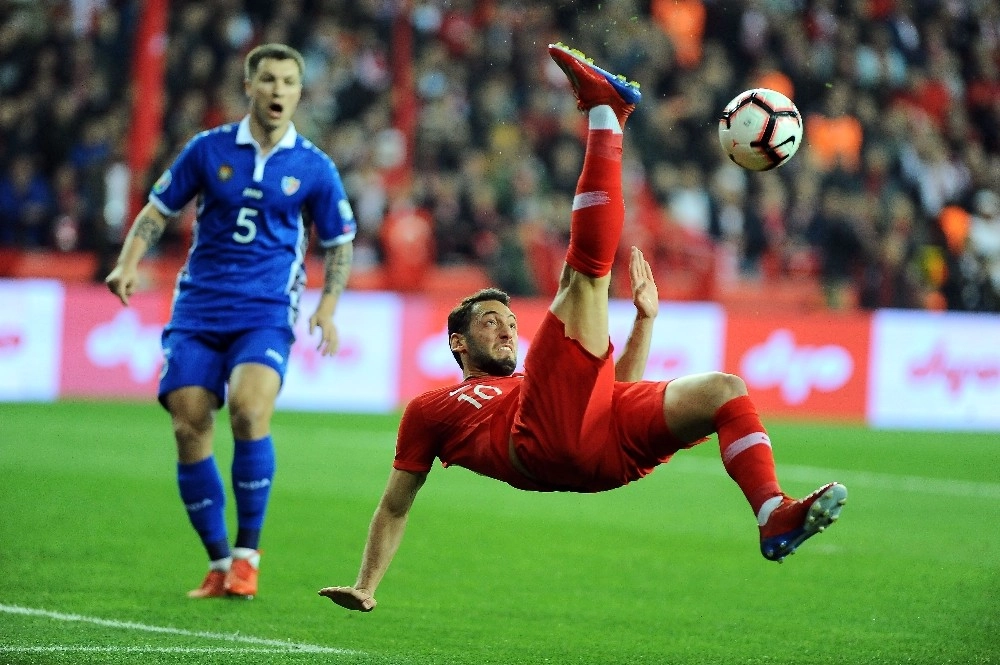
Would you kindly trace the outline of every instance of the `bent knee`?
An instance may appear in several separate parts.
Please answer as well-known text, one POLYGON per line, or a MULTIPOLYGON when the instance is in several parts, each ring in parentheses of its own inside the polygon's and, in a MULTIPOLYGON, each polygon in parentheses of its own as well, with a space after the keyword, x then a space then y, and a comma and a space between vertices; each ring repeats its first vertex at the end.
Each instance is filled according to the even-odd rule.
POLYGON ((715 396, 718 408, 732 399, 749 394, 745 381, 740 377, 736 375, 723 372, 709 372, 706 381, 710 384, 709 393, 715 396))
POLYGON ((708 435, 715 430, 715 415, 719 408, 731 400, 749 393, 743 378, 727 373, 714 371, 681 377, 670 382, 664 397, 664 413, 669 427, 682 441, 689 442, 708 435))
POLYGON ((266 400, 254 399, 236 399, 230 401, 229 409, 231 422, 233 431, 237 438, 258 438, 267 432, 273 411, 273 405, 266 400))
POLYGON ((172 425, 176 438, 180 441, 187 441, 206 436, 211 436, 214 426, 215 410, 214 396, 201 389, 181 389, 168 394, 166 401, 171 418, 172 425))
POLYGON ((734 398, 749 394, 743 379, 735 375, 718 371, 683 376, 670 382, 670 388, 677 397, 688 403, 696 402, 714 410, 734 398))

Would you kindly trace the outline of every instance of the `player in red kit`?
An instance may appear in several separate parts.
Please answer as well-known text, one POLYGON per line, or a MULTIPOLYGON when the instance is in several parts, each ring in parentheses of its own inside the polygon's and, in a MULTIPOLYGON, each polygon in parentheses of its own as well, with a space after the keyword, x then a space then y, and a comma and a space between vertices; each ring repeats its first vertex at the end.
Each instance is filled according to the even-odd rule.
POLYGON ((465 376, 459 385, 425 392, 408 403, 400 423, 393 469, 371 523, 358 577, 353 586, 325 587, 318 592, 345 608, 370 612, 376 605, 374 594, 400 544, 411 505, 437 457, 445 466, 458 465, 526 491, 598 492, 613 489, 643 477, 676 453, 717 433, 724 465, 757 515, 762 555, 780 562, 803 542, 837 519, 848 494, 844 485, 830 482, 799 501, 783 494, 777 479, 770 441, 741 378, 714 371, 662 382, 642 381, 659 299, 649 266, 638 249, 633 248, 629 268, 637 319, 616 363, 609 337, 608 305, 611 267, 625 219, 621 180, 623 125, 641 98, 637 85, 595 66, 579 52, 555 43, 548 52, 566 74, 588 122, 586 152, 573 203, 569 246, 557 294, 525 357, 524 373, 517 373, 517 320, 506 292, 487 288, 464 299, 448 316, 449 345, 465 376))

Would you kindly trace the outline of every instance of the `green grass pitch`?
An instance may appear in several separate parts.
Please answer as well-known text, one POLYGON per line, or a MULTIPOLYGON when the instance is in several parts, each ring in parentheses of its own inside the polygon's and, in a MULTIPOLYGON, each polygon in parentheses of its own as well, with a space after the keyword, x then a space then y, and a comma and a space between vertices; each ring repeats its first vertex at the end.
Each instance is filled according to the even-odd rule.
MULTIPOLYGON (((390 469, 397 417, 281 412, 273 420, 279 465, 264 535, 260 597, 252 601, 190 601, 183 594, 203 577, 206 560, 177 497, 173 444, 167 415, 156 404, 67 402, 51 404, 0 404, 0 664, 87 663, 580 664, 703 664, 1000 663, 1000 435, 880 431, 855 426, 768 422, 783 487, 801 495, 830 479, 845 482, 851 494, 840 521, 778 566, 759 555, 755 521, 740 492, 724 472, 714 440, 688 451, 637 484, 599 495, 529 494, 456 468, 433 470, 415 505, 404 542, 377 595, 381 605, 371 614, 349 613, 315 594, 320 587, 354 582, 368 523, 390 469)), ((231 455, 225 412, 218 420, 217 455, 226 468, 231 455)))

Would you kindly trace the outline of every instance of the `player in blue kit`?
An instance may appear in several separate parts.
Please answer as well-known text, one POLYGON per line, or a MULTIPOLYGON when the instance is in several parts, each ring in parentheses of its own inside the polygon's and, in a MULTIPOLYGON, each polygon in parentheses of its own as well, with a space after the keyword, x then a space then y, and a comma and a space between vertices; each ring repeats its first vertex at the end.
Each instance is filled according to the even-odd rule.
POLYGON ((209 571, 200 587, 187 594, 194 598, 233 596, 253 598, 258 592, 259 541, 275 469, 275 454, 270 429, 271 416, 285 374, 306 276, 303 266, 312 226, 325 253, 324 286, 317 308, 309 320, 309 331, 321 333, 318 348, 325 356, 336 353, 339 338, 332 318, 351 269, 356 222, 337 168, 327 155, 296 132, 292 119, 301 97, 304 62, 298 51, 279 43, 255 47, 245 58, 245 87, 250 111, 240 122, 217 127, 196 135, 156 183, 126 238, 116 265, 104 281, 126 307, 137 286, 139 260, 159 240, 169 219, 197 196, 197 212, 192 247, 176 281, 171 317, 161 336, 165 360, 157 396, 171 417, 178 455, 177 476, 181 499, 209 557, 209 571), (225 487, 213 454, 214 413, 228 400, 234 447, 231 475, 239 528, 231 549, 225 519, 225 487))

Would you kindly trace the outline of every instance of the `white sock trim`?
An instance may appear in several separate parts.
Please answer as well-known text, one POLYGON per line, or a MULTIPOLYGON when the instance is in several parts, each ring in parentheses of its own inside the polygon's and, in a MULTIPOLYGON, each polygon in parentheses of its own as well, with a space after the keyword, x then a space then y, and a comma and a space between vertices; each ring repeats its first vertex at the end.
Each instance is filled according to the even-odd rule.
POLYGON ((241 559, 249 561, 254 568, 258 568, 259 566, 260 554, 258 550, 247 548, 239 547, 233 549, 233 557, 237 559, 241 559))
POLYGON ((209 566, 209 570, 213 571, 228 572, 231 566, 232 560, 232 556, 210 561, 209 566))
POLYGON ((773 511, 779 506, 780 506, 783 500, 783 496, 777 495, 764 502, 759 511, 757 516, 758 526, 762 526, 765 525, 773 511))
POLYGON ((762 432, 754 432, 735 441, 724 449, 722 456, 724 464, 728 464, 738 455, 753 446, 761 444, 771 446, 770 440, 767 434, 762 432))
POLYGON ((588 127, 592 130, 610 130, 614 133, 619 134, 623 133, 622 128, 613 109, 607 105, 600 105, 590 108, 588 115, 588 127))

